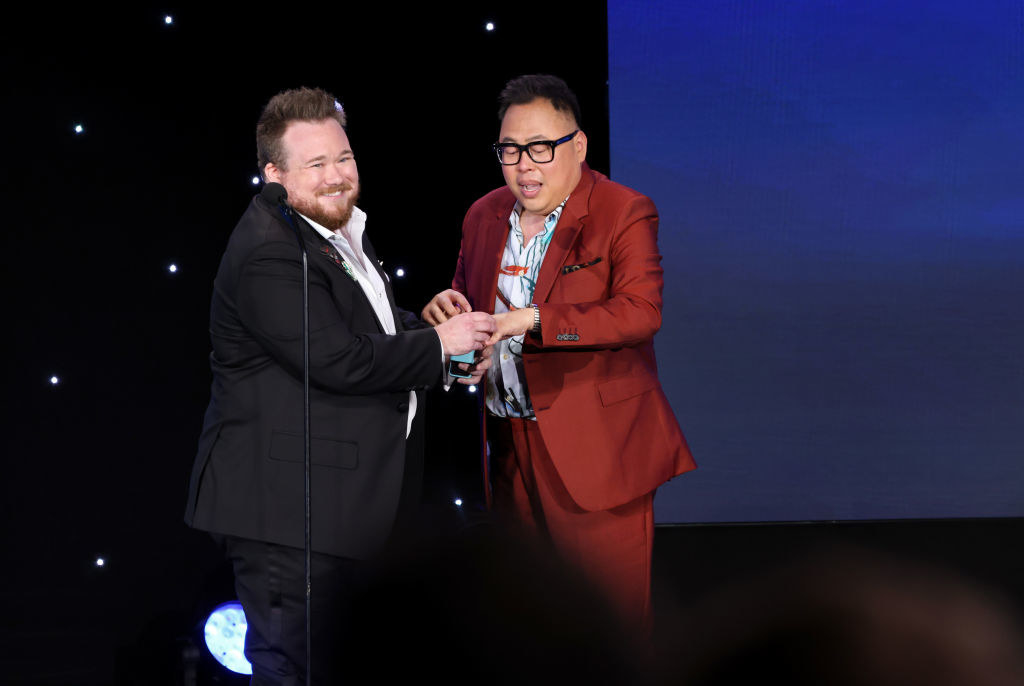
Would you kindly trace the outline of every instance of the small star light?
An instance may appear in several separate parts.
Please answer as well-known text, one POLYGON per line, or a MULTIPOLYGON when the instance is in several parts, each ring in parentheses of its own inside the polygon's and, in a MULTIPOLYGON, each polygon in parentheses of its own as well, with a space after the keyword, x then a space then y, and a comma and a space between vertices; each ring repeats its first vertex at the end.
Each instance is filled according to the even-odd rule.
POLYGON ((404 277, 406 273, 404 269, 400 267, 395 270, 395 273, 396 277, 400 278, 404 277))
POLYGON ((492 22, 487 22, 485 26, 485 28, 488 32, 492 32, 495 28, 495 24, 492 22))
POLYGON ((76 124, 74 127, 74 131, 76 134, 80 134, 84 133, 84 128, 82 124, 76 124))
POLYGON ((472 393, 476 393, 477 391, 477 386, 475 385, 469 385, 468 388, 468 392, 472 393))
POLYGON ((52 385, 57 386, 60 382, 60 378, 55 375, 54 375, 50 377, 49 381, 52 385))
POLYGON ((164 20, 165 25, 169 25, 173 24, 173 17, 170 15, 165 15, 164 20))
POLYGON ((176 264, 173 263, 168 266, 168 271, 172 274, 177 272, 178 268, 176 264))
POLYGON ((461 498, 457 498, 453 501, 456 506, 461 507, 463 503, 462 499, 461 498))
POLYGON ((99 568, 101 568, 105 566, 106 562, 104 558, 102 557, 97 557, 95 561, 95 566, 99 568))
POLYGON ((252 184, 257 186, 260 182, 260 177, 258 176, 253 176, 251 180, 252 184))

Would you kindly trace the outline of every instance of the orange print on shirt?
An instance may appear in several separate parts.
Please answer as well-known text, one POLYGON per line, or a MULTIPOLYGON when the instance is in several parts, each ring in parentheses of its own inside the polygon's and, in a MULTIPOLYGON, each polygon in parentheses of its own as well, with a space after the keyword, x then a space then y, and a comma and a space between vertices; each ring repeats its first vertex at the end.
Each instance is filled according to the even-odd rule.
POLYGON ((509 265, 500 269, 500 273, 505 275, 514 276, 522 276, 526 274, 528 270, 528 268, 524 266, 509 265))

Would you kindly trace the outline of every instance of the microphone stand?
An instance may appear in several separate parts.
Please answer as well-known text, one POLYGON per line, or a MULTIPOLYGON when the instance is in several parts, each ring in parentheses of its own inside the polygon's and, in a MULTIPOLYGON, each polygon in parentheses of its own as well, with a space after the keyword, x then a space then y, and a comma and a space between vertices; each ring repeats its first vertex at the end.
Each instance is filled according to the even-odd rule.
POLYGON ((310 384, 309 361, 309 317, 308 294, 308 258, 307 251, 292 209, 286 202, 286 194, 278 197, 278 209, 294 232, 302 255, 302 272, 303 276, 302 295, 303 310, 302 329, 303 369, 303 389, 304 487, 304 570, 305 600, 305 636, 306 686, 311 686, 311 536, 311 474, 310 429, 310 384))

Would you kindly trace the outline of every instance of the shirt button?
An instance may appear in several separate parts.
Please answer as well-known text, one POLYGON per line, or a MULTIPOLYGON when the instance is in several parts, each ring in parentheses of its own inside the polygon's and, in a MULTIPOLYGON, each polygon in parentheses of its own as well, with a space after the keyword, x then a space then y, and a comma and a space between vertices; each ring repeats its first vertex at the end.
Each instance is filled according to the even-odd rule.
POLYGON ((508 360, 509 358, 510 357, 506 354, 503 354, 502 357, 503 360, 508 360))

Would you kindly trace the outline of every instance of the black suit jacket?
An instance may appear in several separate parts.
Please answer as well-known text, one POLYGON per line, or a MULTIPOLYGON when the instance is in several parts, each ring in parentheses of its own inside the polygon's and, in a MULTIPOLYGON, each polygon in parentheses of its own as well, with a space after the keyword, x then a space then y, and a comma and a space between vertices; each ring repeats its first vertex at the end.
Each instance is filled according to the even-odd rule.
MULTIPOLYGON (((215 280, 211 308, 213 388, 190 481, 185 520, 190 526, 209 531, 302 548, 303 542, 302 260, 295 234, 278 210, 257 195, 232 233, 215 280)), ((398 510, 407 453, 406 434, 409 390, 419 392, 417 422, 423 421, 422 389, 441 381, 441 346, 437 334, 411 314, 396 308, 388 280, 384 276, 398 334, 385 335, 360 285, 347 273, 334 247, 300 219, 301 231, 308 252, 311 386, 312 546, 315 551, 359 559, 371 555, 387 538, 398 510)), ((376 266, 375 253, 364 235, 363 248, 376 266)))

